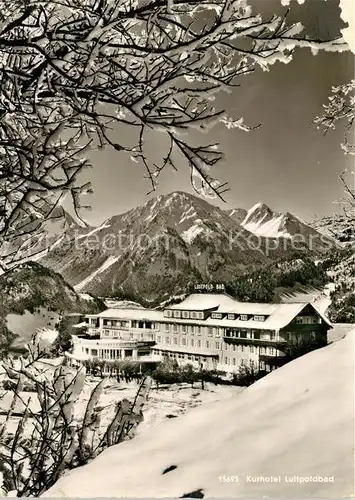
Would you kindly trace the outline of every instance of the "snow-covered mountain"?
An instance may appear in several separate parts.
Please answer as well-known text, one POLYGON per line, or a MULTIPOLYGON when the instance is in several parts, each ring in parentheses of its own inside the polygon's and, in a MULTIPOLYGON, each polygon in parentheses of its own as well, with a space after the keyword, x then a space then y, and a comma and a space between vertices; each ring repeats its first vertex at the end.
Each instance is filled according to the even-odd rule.
POLYGON ((1 299, 0 304, 0 323, 5 320, 7 328, 18 337, 14 341, 14 347, 23 347, 30 339, 32 334, 39 328, 54 328, 59 316, 65 313, 77 312, 86 313, 96 313, 104 309, 104 304, 96 298, 79 294, 64 280, 62 276, 36 262, 26 262, 0 276, 1 299))
POLYGON ((249 231, 259 236, 271 238, 291 238, 297 235, 299 235, 307 237, 312 234, 316 235, 318 234, 316 230, 304 221, 290 213, 283 213, 275 212, 263 203, 257 203, 247 212, 244 218, 241 222, 242 226, 249 231))
POLYGON ((331 215, 333 216, 322 217, 315 221, 312 225, 320 232, 324 234, 332 237, 344 244, 351 244, 355 242, 355 206, 354 208, 347 210, 346 213, 337 214, 331 215))
POLYGON ((353 459, 354 411, 353 405, 354 335, 352 331, 345 338, 299 358, 268 375, 251 386, 227 399, 189 410, 185 415, 167 419, 153 428, 147 427, 133 439, 110 448, 89 464, 69 472, 44 494, 45 497, 69 497, 188 498, 307 498, 312 497, 343 498, 353 496, 354 476, 353 459))
MULTIPOLYGON (((53 248, 43 259, 44 264, 60 273, 79 291, 90 292, 100 296, 123 297, 141 302, 142 295, 148 302, 165 300, 184 291, 189 284, 207 281, 229 282, 247 268, 256 269, 279 257, 288 258, 294 250, 310 253, 307 238, 294 249, 292 237, 281 237, 281 230, 275 233, 277 238, 267 238, 249 230, 247 224, 256 223, 256 213, 241 210, 225 211, 196 196, 182 192, 175 192, 154 198, 143 205, 108 219, 98 227, 73 231, 69 239, 53 248), (244 221, 237 222, 243 215, 244 221)), ((319 233, 309 228, 314 234, 311 252, 319 253, 322 249, 319 233)), ((303 228, 286 226, 295 233, 309 231, 303 228)))

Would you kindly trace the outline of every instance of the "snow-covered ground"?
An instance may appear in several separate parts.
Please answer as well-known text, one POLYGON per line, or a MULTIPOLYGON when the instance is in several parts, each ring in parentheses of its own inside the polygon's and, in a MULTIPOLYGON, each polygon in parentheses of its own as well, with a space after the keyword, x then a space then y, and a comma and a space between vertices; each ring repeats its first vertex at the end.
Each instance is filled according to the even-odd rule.
POLYGON ((8 314, 6 318, 9 330, 18 336, 14 342, 14 347, 23 346, 30 341, 34 333, 35 333, 39 330, 49 330, 54 331, 59 318, 58 313, 50 311, 44 308, 40 308, 39 312, 31 313, 26 310, 24 314, 8 314))
POLYGON ((275 371, 240 393, 209 404, 201 405, 176 418, 165 418, 163 422, 153 428, 142 428, 139 435, 132 440, 108 449, 90 464, 70 472, 44 495, 50 497, 177 497, 201 490, 205 497, 244 497, 248 496, 295 497, 301 496, 344 497, 354 496, 354 330, 344 338, 320 350, 310 353, 275 371))
POLYGON ((80 291, 84 289, 88 283, 94 279, 97 276, 105 271, 119 260, 120 256, 109 256, 103 264, 90 275, 74 287, 76 291, 80 291))

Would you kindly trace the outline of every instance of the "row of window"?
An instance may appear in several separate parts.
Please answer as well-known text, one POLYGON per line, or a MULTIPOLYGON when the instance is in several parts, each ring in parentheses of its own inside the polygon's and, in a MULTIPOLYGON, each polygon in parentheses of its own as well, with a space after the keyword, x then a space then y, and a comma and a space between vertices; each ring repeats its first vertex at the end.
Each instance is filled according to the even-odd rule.
POLYGON ((144 332, 140 333, 130 332, 122 333, 116 330, 103 329, 102 334, 103 338, 108 337, 120 340, 134 340, 139 341, 146 340, 144 341, 150 340, 154 340, 154 334, 152 333, 148 333, 144 332))
MULTIPOLYGON (((205 311, 168 310, 170 309, 164 311, 164 317, 170 318, 185 319, 206 319, 205 311)), ((238 319, 244 321, 251 319, 255 321, 265 321, 266 318, 265 315, 252 315, 233 313, 211 312, 211 319, 221 319, 225 317, 230 320, 238 319)))
POLYGON ((208 336, 213 337, 211 336, 219 337, 223 336, 224 332, 224 328, 211 327, 207 327, 207 330, 203 330, 204 326, 202 327, 199 325, 194 325, 176 324, 164 323, 164 331, 167 333, 171 332, 176 333, 201 335, 203 331, 207 332, 208 336))
POLYGON ((199 339, 190 339, 182 338, 180 343, 178 337, 171 338, 167 336, 165 338, 161 336, 157 336, 157 343, 165 342, 165 344, 170 345, 174 345, 179 346, 177 345, 196 347, 201 348, 203 345, 207 348, 211 348, 220 349, 222 343, 218 341, 213 342, 208 340, 204 342, 199 339))
MULTIPOLYGON (((199 339, 190 339, 182 338, 180 343, 177 337, 173 338, 157 336, 157 343, 165 342, 165 344, 170 345, 188 347, 198 347, 196 348, 206 347, 207 349, 212 348, 219 350, 221 347, 221 342, 217 341, 214 342, 207 340, 204 342, 199 339)), ((224 344, 224 350, 228 351, 228 350, 236 352, 243 352, 253 354, 262 354, 266 355, 275 356, 278 354, 278 350, 275 347, 267 346, 239 345, 233 344, 224 344)))
POLYGON ((204 319, 205 317, 204 312, 202 311, 190 311, 170 310, 165 310, 164 313, 164 317, 170 318, 174 318, 181 319, 179 318, 188 319, 204 319))
POLYGON ((227 328, 225 336, 231 338, 252 339, 261 340, 259 339, 268 340, 275 340, 276 338, 276 333, 272 331, 267 331, 269 332, 263 331, 263 332, 252 330, 254 331, 242 330, 232 329, 228 329, 227 328))
POLYGON ((295 320, 296 324, 321 324, 322 320, 320 317, 314 316, 297 316, 295 320))
POLYGON ((226 351, 240 352, 244 352, 252 354, 261 354, 274 356, 278 355, 278 351, 275 347, 265 346, 242 345, 230 344, 225 344, 224 349, 226 351))
POLYGON ((112 320, 104 319, 103 321, 103 325, 105 326, 112 327, 116 327, 127 328, 130 326, 129 321, 125 320, 112 320))
POLYGON ((164 357, 168 357, 174 359, 187 360, 192 361, 207 362, 207 357, 183 353, 168 352, 157 349, 153 349, 151 353, 157 355, 161 355, 164 357))
POLYGON ((148 329, 155 330, 159 328, 159 324, 155 323, 151 321, 146 321, 132 320, 130 325, 130 321, 126 320, 104 319, 103 322, 103 326, 121 328, 127 328, 148 329))

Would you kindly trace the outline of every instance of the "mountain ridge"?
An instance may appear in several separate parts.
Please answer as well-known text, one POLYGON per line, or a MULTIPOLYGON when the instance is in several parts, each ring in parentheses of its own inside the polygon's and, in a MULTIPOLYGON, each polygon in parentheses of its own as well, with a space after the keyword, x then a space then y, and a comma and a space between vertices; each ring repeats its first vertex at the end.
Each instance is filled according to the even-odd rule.
MULTIPOLYGON (((139 302, 142 295, 148 302, 167 300, 169 295, 178 295, 195 282, 214 281, 227 282, 236 278, 246 270, 257 269, 278 258, 322 253, 324 244, 319 233, 298 221, 293 227, 288 216, 288 230, 304 235, 304 241, 295 247, 292 237, 285 237, 279 230, 279 237, 267 238, 248 230, 247 224, 237 222, 244 213, 242 208, 231 212, 210 204, 204 199, 179 191, 152 198, 142 205, 121 214, 112 216, 96 227, 87 230, 79 228, 68 234, 67 239, 48 252, 39 262, 60 273, 78 291, 88 292, 99 296, 116 297, 123 296, 139 302), (306 242, 310 233, 314 236, 314 248, 310 249, 306 242)), ((273 212, 267 207, 269 221, 274 218, 273 212)), ((254 224, 258 214, 253 213, 254 224)))

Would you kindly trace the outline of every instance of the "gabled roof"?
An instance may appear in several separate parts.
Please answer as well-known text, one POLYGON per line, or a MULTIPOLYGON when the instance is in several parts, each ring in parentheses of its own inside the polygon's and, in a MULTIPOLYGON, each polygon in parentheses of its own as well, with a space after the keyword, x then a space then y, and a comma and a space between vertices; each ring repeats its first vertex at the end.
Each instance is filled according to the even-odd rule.
POLYGON ((214 309, 219 308, 219 310, 223 309, 224 310, 228 308, 233 306, 237 301, 232 297, 227 294, 209 293, 193 293, 187 297, 181 302, 177 304, 167 307, 167 309, 190 310, 201 311, 214 309))
POLYGON ((239 319, 231 320, 225 317, 221 319, 215 319, 210 316, 206 319, 197 319, 171 318, 164 317, 163 311, 142 308, 140 309, 116 308, 108 309, 94 316, 104 318, 142 320, 161 322, 173 322, 179 324, 183 324, 190 323, 195 325, 234 328, 262 330, 277 330, 286 327, 302 310, 308 306, 312 307, 328 326, 333 327, 328 318, 311 303, 286 303, 274 304, 252 303, 241 302, 225 294, 197 294, 192 294, 180 303, 168 308, 169 309, 186 310, 211 310, 221 312, 234 312, 238 314, 257 315, 263 315, 266 317, 265 321, 256 321, 252 319, 244 321, 239 319))
POLYGON ((127 308, 110 308, 94 316, 99 317, 107 319, 128 319, 139 320, 156 321, 160 321, 163 317, 163 312, 155 310, 140 308, 142 309, 134 308, 131 309, 127 308))
POLYGON ((242 314, 263 315, 268 316, 275 312, 279 308, 280 304, 264 303, 259 303, 241 302, 227 294, 223 293, 196 293, 190 295, 181 302, 167 308, 168 309, 198 311, 213 310, 214 312, 242 314))

